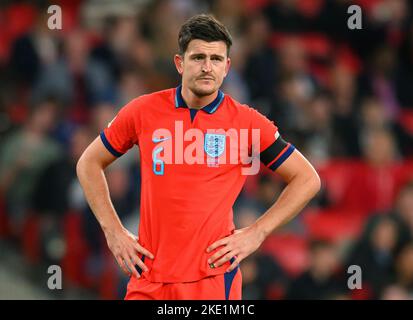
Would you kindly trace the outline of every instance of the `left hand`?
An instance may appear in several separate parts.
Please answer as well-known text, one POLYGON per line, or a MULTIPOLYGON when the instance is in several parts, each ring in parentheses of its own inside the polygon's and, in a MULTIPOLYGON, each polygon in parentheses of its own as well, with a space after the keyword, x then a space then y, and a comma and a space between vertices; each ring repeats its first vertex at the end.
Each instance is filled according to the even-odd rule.
POLYGON ((236 268, 242 260, 258 249, 264 239, 256 227, 252 226, 237 230, 232 235, 215 242, 207 248, 207 254, 217 248, 222 246, 222 248, 212 255, 208 260, 209 265, 213 264, 215 269, 216 268, 235 257, 235 261, 231 265, 225 272, 230 272, 236 268))

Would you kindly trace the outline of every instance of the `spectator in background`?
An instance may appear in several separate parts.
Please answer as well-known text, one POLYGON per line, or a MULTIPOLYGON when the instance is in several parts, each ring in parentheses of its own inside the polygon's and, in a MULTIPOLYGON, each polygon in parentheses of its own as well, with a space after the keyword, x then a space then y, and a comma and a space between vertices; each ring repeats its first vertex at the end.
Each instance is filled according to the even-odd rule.
POLYGON ((41 218, 42 252, 44 260, 50 263, 58 263, 62 257, 63 253, 61 250, 55 250, 54 244, 56 239, 62 241, 61 236, 63 232, 62 224, 64 216, 70 208, 70 190, 71 186, 77 179, 75 171, 76 164, 80 156, 91 141, 93 136, 87 128, 83 127, 78 127, 72 135, 68 150, 45 167, 35 183, 32 206, 33 211, 41 218))
MULTIPOLYGON (((276 97, 275 104, 269 116, 283 129, 287 136, 298 140, 303 131, 308 125, 308 119, 306 119, 306 110, 311 97, 315 94, 318 84, 309 72, 308 65, 307 54, 302 42, 296 38, 292 37, 285 40, 278 53, 279 79, 279 85, 274 89, 276 93, 275 96, 276 97)), ((296 143, 299 147, 301 142, 296 143)))
POLYGON ((335 146, 334 139, 334 131, 332 125, 332 109, 333 109, 331 97, 327 92, 317 92, 312 98, 307 110, 308 126, 303 132, 304 136, 302 139, 305 140, 305 147, 304 151, 315 165, 317 167, 322 163, 324 163, 330 159, 332 154, 332 150, 335 146))
POLYGON ((359 128, 357 124, 356 109, 356 93, 355 76, 347 68, 342 65, 337 64, 330 69, 330 89, 332 94, 333 104, 333 112, 332 127, 334 128, 335 136, 335 146, 333 156, 338 157, 356 157, 360 156, 360 148, 358 138, 358 132, 359 128))
POLYGON ((298 0, 282 0, 277 2, 269 1, 269 4, 263 8, 263 11, 267 16, 271 24, 273 31, 296 32, 304 31, 308 30, 309 25, 310 21, 305 17, 297 10, 298 0))
POLYGON ((388 215, 379 215, 370 218, 362 235, 360 240, 354 246, 349 255, 346 265, 356 265, 360 266, 363 272, 363 286, 369 293, 369 299, 377 299, 384 288, 391 283, 394 277, 394 268, 393 263, 395 255, 401 243, 400 234, 401 227, 397 220, 392 216, 388 215))
POLYGON ((347 288, 342 278, 337 273, 340 262, 338 257, 336 248, 330 243, 320 240, 314 240, 310 245, 310 264, 309 269, 292 281, 287 291, 286 299, 336 299, 347 298, 347 288))
POLYGON ((387 119, 391 121, 397 119, 399 115, 400 107, 397 100, 396 83, 396 70, 397 66, 396 51, 387 45, 385 45, 374 52, 370 67, 361 79, 360 88, 364 95, 372 95, 376 97, 380 106, 383 107, 387 119))
POLYGON ((103 101, 109 102, 114 101, 116 94, 115 87, 109 72, 106 66, 99 62, 95 61, 89 57, 89 45, 85 33, 81 30, 74 30, 65 38, 64 47, 64 55, 59 61, 42 69, 39 77, 33 88, 33 99, 36 101, 53 92, 59 96, 65 104, 71 106, 68 110, 67 118, 76 123, 84 123, 89 120, 90 110, 94 105, 103 101))
POLYGON ((245 6, 240 5, 239 1, 235 0, 213 0, 212 3, 212 10, 217 18, 232 31, 233 37, 237 37, 241 34, 242 26, 248 13, 245 6))
POLYGON ((59 50, 60 40, 57 33, 55 33, 47 27, 47 21, 49 17, 46 7, 41 9, 38 13, 35 25, 29 33, 23 35, 15 40, 12 46, 10 56, 10 67, 13 78, 19 85, 31 87, 37 80, 43 68, 53 64, 59 59, 59 50))
POLYGON ((413 298, 413 242, 408 242, 401 248, 398 254, 395 259, 395 273, 396 271, 395 280, 396 284, 405 290, 413 298))
POLYGON ((407 156, 409 153, 409 149, 411 149, 411 144, 413 144, 413 137, 402 127, 398 121, 394 121, 390 117, 386 115, 386 111, 380 100, 375 98, 375 96, 369 96, 364 98, 361 105, 361 120, 359 133, 362 138, 368 131, 375 130, 382 130, 380 129, 390 130, 394 135, 396 139, 397 146, 401 153, 402 154, 407 156))
POLYGON ((407 237, 413 240, 413 180, 403 186, 398 195, 395 207, 395 215, 399 217, 404 225, 406 226, 407 232, 407 237))
POLYGON ((129 53, 135 42, 137 35, 138 27, 134 15, 121 17, 115 16, 110 16, 105 19, 103 23, 102 35, 103 39, 98 45, 91 50, 91 57, 96 61, 106 66, 107 69, 113 81, 118 81, 120 78, 120 71, 129 64, 129 53))
MULTIPOLYGON (((243 278, 243 299, 278 299, 283 296, 288 279, 286 274, 274 257, 268 255, 257 250, 254 254, 245 259, 241 267, 243 278)), ((257 211, 251 208, 244 207, 237 212, 236 219, 237 228, 243 228, 248 226, 256 220, 259 215, 257 211)))
POLYGON ((381 295, 381 300, 409 300, 413 299, 413 297, 410 295, 408 293, 405 289, 397 285, 390 285, 386 287, 385 287, 381 295))
POLYGON ((271 48, 270 43, 271 30, 268 21, 263 14, 256 14, 246 21, 246 28, 244 37, 246 60, 243 74, 247 83, 251 99, 254 105, 263 106, 263 114, 270 114, 270 104, 274 94, 274 89, 276 85, 277 74, 278 72, 275 51, 271 48))
POLYGON ((397 82, 397 98, 400 103, 402 108, 409 110, 413 110, 413 90, 411 90, 411 84, 413 81, 413 22, 410 22, 406 35, 406 39, 400 47, 398 61, 399 59, 399 64, 397 82))
POLYGON ((60 156, 61 152, 60 146, 52 139, 48 135, 56 124, 58 118, 59 106, 55 99, 50 98, 37 103, 31 110, 27 123, 22 127, 11 133, 4 140, 0 154, 0 191, 5 197, 7 210, 14 228, 18 232, 21 226, 20 224, 28 213, 33 195, 36 181, 44 168, 60 156))
POLYGON ((398 161, 398 153, 394 138, 390 130, 380 129, 376 130, 372 129, 367 131, 362 138, 364 160, 359 165, 355 166, 351 175, 351 180, 349 184, 341 206, 348 208, 352 211, 358 211, 367 216, 379 212, 384 212, 391 209, 402 177, 398 161))

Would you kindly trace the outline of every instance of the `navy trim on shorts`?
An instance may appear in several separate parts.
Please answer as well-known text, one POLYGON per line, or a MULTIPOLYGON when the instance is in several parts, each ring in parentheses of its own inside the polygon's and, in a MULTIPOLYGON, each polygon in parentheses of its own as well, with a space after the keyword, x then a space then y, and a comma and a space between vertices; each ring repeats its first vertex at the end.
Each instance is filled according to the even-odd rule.
MULTIPOLYGON (((229 273, 226 272, 224 275, 225 289, 225 300, 229 300, 230 291, 233 281, 234 278, 238 270, 239 266, 236 267, 236 268, 229 273)), ((232 258, 230 261, 231 265, 235 260, 235 258, 232 258)))

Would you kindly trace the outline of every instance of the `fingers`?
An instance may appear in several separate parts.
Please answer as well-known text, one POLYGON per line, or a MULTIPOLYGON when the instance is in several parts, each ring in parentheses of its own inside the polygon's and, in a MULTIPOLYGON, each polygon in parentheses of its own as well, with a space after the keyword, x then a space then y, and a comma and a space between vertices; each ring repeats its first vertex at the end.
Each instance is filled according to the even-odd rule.
POLYGON ((229 246, 225 246, 225 247, 221 249, 212 255, 208 260, 208 264, 214 263, 214 267, 216 267, 220 266, 222 263, 219 265, 218 264, 218 260, 216 263, 216 260, 220 258, 226 254, 231 251, 231 247, 230 249, 229 246))
POLYGON ((243 258, 237 257, 236 258, 230 266, 226 271, 227 273, 228 271, 228 273, 232 271, 237 267, 238 267, 242 259, 243 258))
POLYGON ((124 259, 120 256, 116 256, 118 257, 115 257, 117 262, 119 266, 122 270, 127 276, 131 276, 131 272, 126 266, 124 262, 124 259))
POLYGON ((130 271, 133 276, 138 279, 139 277, 140 279, 140 276, 134 264, 135 263, 132 263, 130 259, 125 259, 123 260, 125 265, 130 271))
POLYGON ((228 253, 216 262, 213 263, 215 268, 219 267, 228 261, 230 261, 232 257, 233 258, 235 254, 231 252, 229 253, 228 253))
POLYGON ((130 276, 132 275, 137 278, 141 277, 139 273, 136 268, 137 265, 142 271, 142 272, 146 272, 149 270, 148 268, 144 263, 135 253, 129 254, 126 253, 126 252, 122 255, 120 255, 116 257, 118 264, 126 275, 130 276))
POLYGON ((136 268, 139 267, 143 272, 147 272, 148 268, 140 258, 140 254, 144 255, 151 259, 154 259, 154 255, 145 248, 141 246, 138 242, 138 238, 131 233, 126 230, 124 232, 118 235, 115 235, 108 233, 107 238, 108 245, 123 272, 129 276, 133 275, 133 276, 140 279, 140 275, 136 268))
POLYGON ((148 270, 148 268, 140 258, 135 255, 136 256, 131 256, 131 260, 133 263, 133 265, 138 265, 139 267, 142 271, 143 272, 147 272, 148 270))
POLYGON ((228 237, 226 238, 224 238, 217 241, 208 247, 206 251, 208 253, 212 251, 220 246, 226 245, 228 243, 229 239, 228 237))
POLYGON ((154 259, 154 255, 146 249, 143 247, 137 242, 136 241, 134 248, 136 251, 146 256, 151 259, 154 259))

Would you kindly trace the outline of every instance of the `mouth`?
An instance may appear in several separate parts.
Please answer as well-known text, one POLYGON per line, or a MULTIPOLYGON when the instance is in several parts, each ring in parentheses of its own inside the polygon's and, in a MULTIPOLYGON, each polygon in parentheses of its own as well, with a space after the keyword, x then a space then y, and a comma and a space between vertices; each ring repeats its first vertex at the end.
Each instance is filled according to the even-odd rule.
POLYGON ((198 80, 207 81, 214 81, 214 79, 212 78, 198 78, 198 80))

